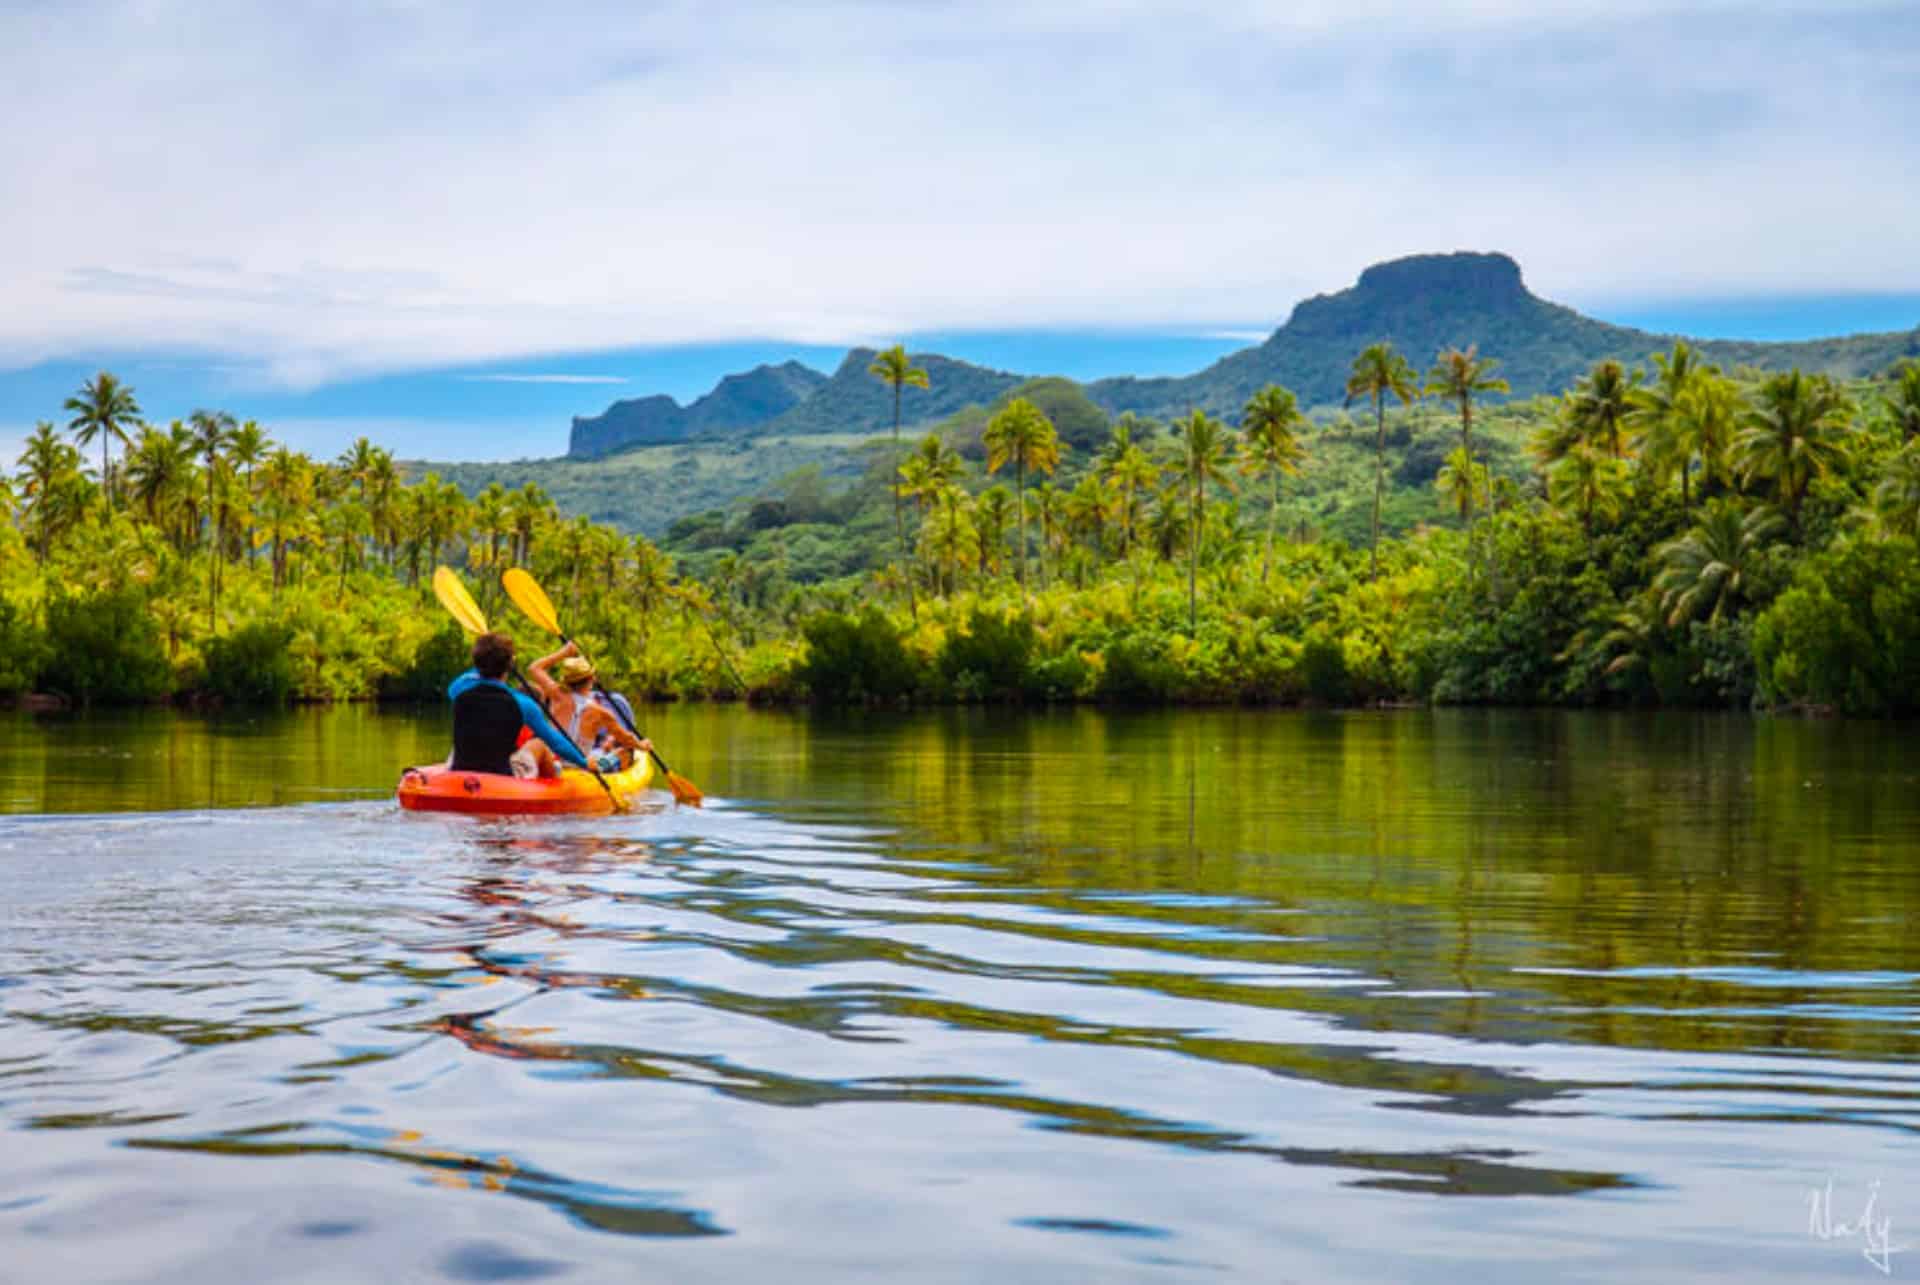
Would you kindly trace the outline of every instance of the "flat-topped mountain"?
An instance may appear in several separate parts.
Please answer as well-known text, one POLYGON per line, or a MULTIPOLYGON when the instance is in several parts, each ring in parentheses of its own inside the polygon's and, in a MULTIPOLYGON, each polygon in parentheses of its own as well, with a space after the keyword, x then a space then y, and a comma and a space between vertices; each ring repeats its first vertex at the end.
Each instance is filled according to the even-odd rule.
MULTIPOLYGON (((1231 354, 1195 375, 1177 378, 1100 380, 1088 386, 1089 396, 1113 414, 1127 410, 1163 418, 1197 408, 1234 418, 1253 392, 1269 383, 1283 383, 1308 406, 1339 403, 1353 357, 1372 342, 1389 341, 1422 373, 1441 349, 1474 345, 1497 360, 1516 397, 1561 391, 1604 358, 1644 364, 1651 352, 1670 348, 1676 337, 1605 323, 1535 296, 1525 287, 1519 265, 1508 255, 1462 252, 1408 257, 1368 267, 1348 290, 1306 299, 1263 344, 1231 354)), ((1901 356, 1920 353, 1920 330, 1911 332, 1792 343, 1700 342, 1709 359, 1727 366, 1799 367, 1856 377, 1883 369, 1901 356)))
MULTIPOLYGON (((1413 256, 1373 265, 1348 289, 1303 300, 1268 339, 1185 377, 1103 379, 1083 386, 1088 399, 1110 415, 1130 411, 1164 419, 1200 408, 1234 421, 1251 394, 1271 382, 1289 386, 1307 407, 1339 404, 1353 356, 1372 342, 1390 341, 1423 373, 1443 348, 1472 345, 1497 360, 1516 397, 1559 392, 1604 358, 1644 364, 1650 353, 1670 347, 1676 337, 1600 322, 1529 292, 1517 262, 1505 254, 1458 252, 1413 256)), ((665 395, 618 402, 600 416, 574 419, 569 456, 588 459, 636 447, 716 437, 864 432, 886 427, 892 421, 892 391, 868 373, 873 350, 856 347, 829 377, 793 361, 729 377, 685 409, 665 395)), ((1707 358, 1728 367, 1803 368, 1851 378, 1884 370, 1900 357, 1920 356, 1920 330, 1789 343, 1699 341, 1707 358)), ((929 352, 911 358, 929 374, 929 388, 904 390, 902 424, 925 426, 973 406, 985 406, 1031 376, 987 369, 929 352)))

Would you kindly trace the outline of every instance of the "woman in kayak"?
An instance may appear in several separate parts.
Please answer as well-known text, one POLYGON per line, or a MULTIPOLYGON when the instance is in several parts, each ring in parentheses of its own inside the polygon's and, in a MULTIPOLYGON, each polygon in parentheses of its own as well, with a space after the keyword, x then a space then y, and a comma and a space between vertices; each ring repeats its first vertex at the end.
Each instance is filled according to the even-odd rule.
POLYGON ((631 733, 604 701, 615 698, 595 691, 595 670, 570 641, 562 649, 531 664, 528 674, 555 720, 581 745, 596 755, 612 754, 613 762, 600 762, 601 770, 615 770, 629 766, 634 755, 650 752, 652 743, 631 733), (561 669, 557 680, 551 672, 556 662, 561 669))
POLYGON ((557 756, 582 769, 588 766, 581 752, 566 741, 534 700, 508 687, 504 680, 512 665, 515 647, 511 639, 499 633, 486 633, 475 639, 471 653, 473 668, 456 678, 447 690, 454 712, 454 750, 448 765, 452 769, 529 778, 558 776, 557 756), (522 747, 518 744, 523 726, 535 734, 522 747))

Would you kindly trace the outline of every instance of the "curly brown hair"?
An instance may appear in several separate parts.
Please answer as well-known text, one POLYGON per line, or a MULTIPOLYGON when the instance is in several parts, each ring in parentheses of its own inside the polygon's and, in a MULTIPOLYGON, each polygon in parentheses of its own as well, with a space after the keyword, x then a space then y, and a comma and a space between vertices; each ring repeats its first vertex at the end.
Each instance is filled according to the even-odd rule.
POLYGON ((510 637, 496 632, 489 632, 481 635, 475 639, 471 652, 473 667, 483 678, 498 679, 505 675, 514 660, 514 644, 510 637))

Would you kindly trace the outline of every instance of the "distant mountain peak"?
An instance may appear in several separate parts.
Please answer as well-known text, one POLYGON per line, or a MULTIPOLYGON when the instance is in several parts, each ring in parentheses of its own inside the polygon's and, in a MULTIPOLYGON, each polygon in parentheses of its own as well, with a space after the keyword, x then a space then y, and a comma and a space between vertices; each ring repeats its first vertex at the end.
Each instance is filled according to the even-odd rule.
POLYGON ((810 397, 829 377, 791 359, 778 365, 766 364, 723 377, 712 390, 683 408, 673 397, 661 394, 615 402, 599 416, 573 418, 568 453, 571 458, 596 458, 638 446, 671 443, 694 437, 756 427, 781 415, 810 397))
POLYGON ((1355 290, 1363 296, 1407 296, 1443 292, 1468 295, 1484 301, 1531 298, 1524 285, 1518 262, 1504 253, 1460 252, 1408 256, 1372 265, 1361 272, 1355 290))
MULTIPOLYGON (((1107 378, 1084 386, 1087 397, 1110 416, 1129 411, 1167 418, 1200 408, 1236 421, 1253 392, 1272 382, 1286 385, 1310 408, 1340 405, 1352 359, 1376 341, 1392 343, 1417 370, 1426 370, 1444 348, 1473 346, 1497 361, 1516 398, 1563 390, 1601 358, 1640 364, 1674 338, 1602 322, 1530 293, 1517 260, 1502 252, 1455 251, 1412 255, 1370 265, 1349 288, 1301 301, 1272 336, 1187 377, 1107 378)), ((873 431, 893 423, 893 392, 868 372, 876 350, 859 346, 848 351, 830 377, 792 360, 725 377, 711 392, 684 409, 663 395, 618 402, 600 416, 575 419, 569 455, 585 459, 640 446, 722 435, 793 435, 873 431)), ((1911 333, 1785 344, 1708 341, 1696 345, 1711 362, 1774 368, 1796 364, 1845 376, 1880 370, 1896 357, 1920 352, 1919 328, 1911 333)), ((934 422, 970 406, 987 406, 1027 377, 925 352, 912 352, 911 361, 929 374, 929 389, 902 388, 898 407, 903 428, 934 422)))

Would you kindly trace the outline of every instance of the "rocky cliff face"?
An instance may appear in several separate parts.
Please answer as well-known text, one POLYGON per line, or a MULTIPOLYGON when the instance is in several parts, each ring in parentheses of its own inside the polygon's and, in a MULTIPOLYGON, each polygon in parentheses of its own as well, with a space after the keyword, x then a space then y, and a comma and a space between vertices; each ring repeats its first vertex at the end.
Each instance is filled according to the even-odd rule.
MULTIPOLYGON (((1185 378, 1105 379, 1085 386, 1086 395, 1108 415, 1129 411, 1166 419, 1200 408, 1235 422, 1251 394, 1271 382, 1286 385, 1309 407, 1340 404, 1353 358, 1372 342, 1391 342, 1422 375, 1444 348, 1474 345, 1500 362, 1499 371, 1519 397, 1562 391, 1603 358, 1644 365, 1650 353, 1670 347, 1673 337, 1600 322, 1530 293, 1514 258, 1498 253, 1459 252, 1413 256, 1373 265, 1348 289, 1304 300, 1268 339, 1185 378)), ((873 351, 854 348, 830 377, 791 362, 729 377, 688 408, 659 396, 617 403, 601 416, 575 419, 570 456, 591 458, 642 445, 744 433, 812 434, 876 430, 892 423, 892 391, 868 373, 873 351)), ((1709 361, 1774 369, 1795 366, 1845 377, 1878 372, 1900 357, 1920 354, 1919 331, 1792 343, 1699 343, 1709 361)), ((905 389, 900 406, 903 426, 925 425, 971 406, 987 406, 1026 378, 923 352, 911 359, 930 374, 930 389, 905 389)))
POLYGON ((663 444, 755 428, 793 408, 813 393, 828 377, 791 360, 778 366, 763 365, 744 373, 725 376, 713 390, 684 408, 671 396, 657 395, 615 402, 599 416, 573 418, 569 443, 569 458, 597 458, 638 446, 663 444))
MULTIPOLYGON (((807 433, 870 431, 890 426, 893 421, 893 389, 868 372, 876 353, 870 348, 852 349, 833 375, 803 402, 767 425, 768 432, 807 433)), ((914 425, 944 417, 969 405, 985 404, 1022 381, 1024 376, 992 370, 930 353, 912 353, 909 360, 928 374, 929 388, 902 388, 901 424, 914 425)))

